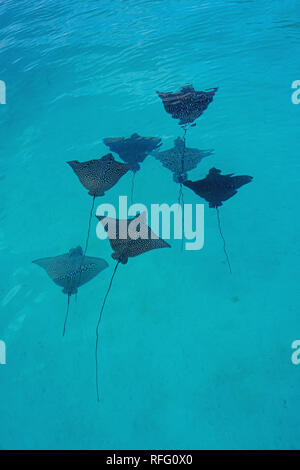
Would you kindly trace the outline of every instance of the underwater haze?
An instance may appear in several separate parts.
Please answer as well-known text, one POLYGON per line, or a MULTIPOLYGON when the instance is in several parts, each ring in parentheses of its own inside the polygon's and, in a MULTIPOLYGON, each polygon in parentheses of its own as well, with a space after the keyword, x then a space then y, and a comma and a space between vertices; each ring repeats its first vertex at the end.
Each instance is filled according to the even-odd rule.
MULTIPOLYGON (((0 339, 6 346, 6 364, 0 364, 0 449, 299 449, 300 415, 299 387, 300 367, 292 362, 292 342, 300 338, 299 281, 300 249, 300 182, 299 129, 300 106, 292 103, 292 83, 300 78, 300 9, 297 0, 64 0, 6 0, 0 3, 0 80, 6 84, 6 104, 0 103, 0 339), (152 250, 119 266, 104 310, 100 330, 100 403, 95 396, 95 331, 101 306, 115 265, 109 241, 96 238, 97 218, 93 216, 87 255, 104 259, 110 266, 78 290, 77 302, 72 295, 66 335, 61 337, 68 298, 32 260, 59 255, 79 246, 84 247, 92 199, 65 162, 74 160, 87 161, 110 153, 102 139, 136 134, 162 138, 162 151, 173 147, 175 138, 182 137, 182 129, 165 111, 157 92, 177 91, 189 83, 197 90, 219 87, 213 101, 187 134, 187 147, 215 151, 188 174, 192 181, 204 178, 213 166, 226 174, 251 175, 254 179, 219 209, 233 274, 229 273, 218 228, 216 211, 205 206, 205 242, 202 251, 181 251, 181 240, 169 240, 171 250, 152 250)), ((134 200, 147 206, 153 203, 177 203, 179 188, 170 171, 149 154, 135 175, 134 200)), ((132 175, 130 171, 95 204, 105 202, 117 205, 119 195, 130 195, 132 175)), ((184 202, 192 204, 205 202, 184 186, 184 202)))

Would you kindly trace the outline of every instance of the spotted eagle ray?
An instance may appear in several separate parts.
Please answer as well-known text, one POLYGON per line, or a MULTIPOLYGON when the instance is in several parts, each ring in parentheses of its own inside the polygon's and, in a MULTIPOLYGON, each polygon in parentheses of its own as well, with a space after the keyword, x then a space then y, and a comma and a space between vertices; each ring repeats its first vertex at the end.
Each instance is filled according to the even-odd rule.
POLYGON ((103 270, 108 267, 108 263, 104 259, 100 258, 85 256, 84 258, 82 248, 79 246, 69 250, 69 252, 64 254, 52 257, 48 257, 35 260, 33 263, 38 265, 44 269, 48 275, 55 283, 63 288, 63 293, 68 295, 68 299, 66 315, 63 330, 63 337, 65 333, 69 309, 71 295, 76 294, 79 287, 93 279, 96 276, 103 270))
POLYGON ((208 174, 203 180, 193 181, 186 180, 183 184, 194 191, 198 195, 203 198, 208 202, 210 208, 216 208, 219 230, 223 243, 223 247, 226 257, 230 273, 232 272, 228 254, 226 250, 226 245, 222 230, 220 221, 219 208, 223 203, 225 201, 237 194, 237 190, 242 186, 252 181, 253 177, 247 175, 233 176, 233 174, 221 175, 221 171, 215 168, 211 168, 208 174))
POLYGON ((194 148, 189 148, 184 146, 184 141, 179 136, 174 142, 174 147, 170 149, 163 151, 154 151, 152 155, 161 162, 163 166, 169 169, 173 174, 173 180, 177 183, 183 183, 187 178, 187 172, 195 169, 202 159, 213 154, 213 149, 205 150, 201 150, 194 148), (184 160, 181 158, 184 152, 184 160))
POLYGON ((104 196, 105 192, 113 187, 119 180, 130 169, 129 165, 115 160, 112 154, 107 154, 101 158, 84 162, 80 162, 76 160, 67 162, 71 167, 84 187, 89 191, 88 194, 92 196, 93 200, 90 214, 86 242, 83 257, 86 254, 88 246, 91 224, 91 220, 94 208, 95 200, 96 197, 104 196))
POLYGON ((196 91, 191 84, 181 87, 180 91, 175 93, 171 92, 166 92, 164 93, 157 91, 158 96, 160 97, 167 113, 171 114, 173 118, 179 120, 179 125, 184 126, 188 124, 193 124, 195 120, 201 116, 208 106, 213 100, 215 94, 218 88, 212 88, 205 91, 196 91))
POLYGON ((117 153, 121 159, 125 162, 130 165, 130 169, 132 173, 131 202, 133 202, 134 182, 136 172, 140 169, 140 163, 144 161, 147 156, 161 145, 161 139, 154 137, 143 137, 135 133, 129 138, 122 137, 112 138, 104 138, 103 141, 106 146, 108 146, 111 151, 117 153))

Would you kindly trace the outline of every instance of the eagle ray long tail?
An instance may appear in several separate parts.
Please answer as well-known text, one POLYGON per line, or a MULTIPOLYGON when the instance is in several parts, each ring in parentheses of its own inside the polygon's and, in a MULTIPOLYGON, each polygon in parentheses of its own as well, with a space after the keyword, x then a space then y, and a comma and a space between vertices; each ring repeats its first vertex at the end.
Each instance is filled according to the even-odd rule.
POLYGON ((70 301, 71 294, 68 294, 68 298, 67 309, 64 323, 63 332, 63 336, 65 335, 66 327, 68 316, 69 311, 70 301))
MULTIPOLYGON (((187 126, 184 126, 183 145, 183 150, 181 156, 181 174, 183 175, 185 170, 184 169, 184 161, 186 144, 186 140, 187 126)), ((178 205, 182 203, 182 210, 183 208, 183 203, 184 205, 183 198, 183 188, 182 183, 181 181, 180 186, 178 201, 178 205)))
MULTIPOLYGON (((180 183, 180 187, 178 199, 178 205, 181 206, 182 210, 182 217, 185 215, 183 214, 184 208, 184 202, 183 187, 182 183, 180 183)), ((181 241, 181 251, 183 251, 184 238, 184 234, 182 232, 181 241)))
MULTIPOLYGON (((183 141, 183 149, 181 157, 181 168, 182 176, 184 173, 184 159, 185 155, 186 141, 187 127, 185 124, 184 128, 183 141)), ((182 209, 182 215, 183 217, 184 208, 184 204, 183 187, 182 182, 180 182, 180 186, 178 200, 178 204, 181 205, 182 209)), ((184 236, 182 233, 181 247, 181 251, 183 251, 184 236)))
POLYGON ((133 172, 132 176, 131 191, 131 204, 133 204, 134 192, 135 175, 135 172, 133 172))
POLYGON ((226 250, 226 246, 225 239, 222 232, 220 220, 219 209, 220 208, 216 207, 217 216, 218 220, 218 225, 220 234, 223 241, 223 249, 226 256, 227 261, 230 273, 232 274, 232 272, 229 258, 228 254, 226 250))
POLYGON ((180 185, 180 186, 178 198, 178 204, 182 206, 184 204, 183 193, 183 186, 181 182, 180 185))
POLYGON ((88 229, 86 241, 84 253, 83 257, 83 259, 87 251, 89 240, 90 233, 91 227, 91 221, 93 213, 95 202, 95 198, 96 196, 94 195, 91 209, 89 219, 88 229))
MULTIPOLYGON (((87 251, 89 240, 91 225, 91 221, 95 203, 95 198, 96 196, 94 195, 89 217, 88 230, 87 235, 84 252, 82 257, 81 264, 82 265, 83 265, 85 256, 87 251)), ((81 270, 80 272, 79 279, 78 283, 80 284, 81 278, 81 270)), ((75 300, 77 303, 77 292, 75 296, 75 300)))
POLYGON ((96 338, 95 355, 96 375, 96 383, 97 397, 98 403, 100 400, 99 388, 99 384, 98 377, 99 377, 98 370, 98 353, 99 333, 99 328, 105 304, 112 285, 112 283, 120 261, 117 261, 117 263, 114 269, 114 271, 111 278, 110 283, 105 296, 104 299, 100 313, 96 329, 96 338))

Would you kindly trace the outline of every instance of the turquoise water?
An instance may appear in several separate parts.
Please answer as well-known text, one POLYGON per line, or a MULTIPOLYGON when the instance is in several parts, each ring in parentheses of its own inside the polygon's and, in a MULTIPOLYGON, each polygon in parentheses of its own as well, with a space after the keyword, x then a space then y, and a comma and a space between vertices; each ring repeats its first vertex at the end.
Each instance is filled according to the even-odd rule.
MULTIPOLYGON (((298 145, 300 107, 291 103, 291 83, 299 77, 300 15, 296 0, 233 1, 167 0, 7 1, 0 3, 0 77, 7 85, 7 105, 0 105, 0 246, 1 250, 0 339, 7 343, 7 365, 0 365, 0 448, 12 449, 299 449, 299 391, 300 369, 291 362, 291 342, 300 337, 299 302, 299 223, 298 211, 300 172, 298 145), (104 313, 101 329, 101 403, 95 401, 94 348, 96 319, 114 266, 109 243, 96 238, 94 218, 88 254, 105 258, 111 266, 80 290, 77 302, 72 298, 67 337, 61 337, 67 298, 31 260, 63 253, 79 244, 84 245, 91 199, 65 162, 71 160, 85 161, 108 153, 101 138, 137 133, 162 137, 165 150, 181 132, 177 123, 165 112, 155 91, 175 91, 189 82, 198 90, 219 86, 214 101, 187 136, 187 146, 216 150, 189 174, 192 180, 204 177, 213 165, 227 173, 250 174, 255 179, 220 209, 233 271, 230 277, 219 236, 215 211, 205 208, 205 247, 200 251, 180 251, 180 241, 171 241, 172 249, 154 251, 130 260, 119 268, 104 313)), ((149 155, 136 176, 135 199, 144 204, 177 202, 178 190, 169 171, 149 155)), ((131 175, 127 174, 102 200, 116 204, 119 195, 130 194, 131 175)), ((185 203, 204 202, 185 188, 185 203)))

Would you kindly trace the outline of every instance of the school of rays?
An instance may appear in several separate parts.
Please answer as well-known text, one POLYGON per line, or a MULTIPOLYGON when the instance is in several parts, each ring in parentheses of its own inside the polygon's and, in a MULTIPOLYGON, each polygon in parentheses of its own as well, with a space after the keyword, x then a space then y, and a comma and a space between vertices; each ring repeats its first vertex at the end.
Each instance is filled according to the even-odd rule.
MULTIPOLYGON (((81 162, 76 160, 67 162, 92 199, 89 215, 86 239, 84 249, 80 246, 71 249, 66 253, 39 259, 32 262, 43 268, 56 285, 63 287, 63 293, 67 295, 67 307, 63 325, 63 336, 66 332, 71 295, 77 295, 78 288, 90 281, 107 268, 108 264, 104 259, 87 255, 92 220, 96 198, 105 196, 106 192, 113 188, 126 173, 132 171, 131 200, 134 196, 134 177, 148 155, 152 155, 166 168, 172 172, 174 182, 179 185, 178 203, 184 208, 183 195, 183 187, 191 189, 195 194, 209 203, 209 207, 216 209, 218 227, 223 243, 223 247, 230 273, 232 270, 221 226, 219 208, 226 201, 237 194, 238 189, 252 181, 252 176, 244 175, 222 174, 221 170, 212 167, 204 178, 194 181, 188 180, 188 172, 196 169, 203 159, 212 155, 214 150, 202 150, 186 147, 187 131, 196 126, 196 120, 201 117, 213 101, 218 88, 211 88, 204 91, 196 91, 192 85, 185 85, 177 92, 157 92, 166 112, 177 120, 184 134, 175 139, 173 148, 158 151, 162 144, 160 137, 142 137, 137 132, 128 137, 116 137, 104 138, 103 142, 112 152, 97 159, 81 162), (112 153, 116 154, 123 162, 116 160, 112 153)), ((109 219, 115 228, 113 237, 108 231, 108 217, 96 216, 107 232, 115 265, 99 313, 96 327, 95 350, 95 371, 97 400, 100 401, 99 370, 99 329, 106 301, 119 265, 125 265, 129 259, 159 248, 170 248, 169 244, 152 231, 146 222, 145 214, 141 213, 127 220, 109 219), (129 235, 132 227, 141 235, 137 238, 129 235), (120 233, 126 231, 126 238, 120 233)))

